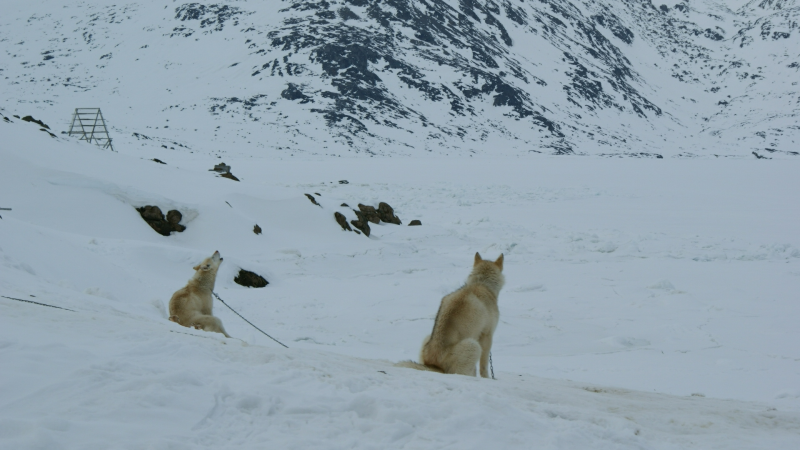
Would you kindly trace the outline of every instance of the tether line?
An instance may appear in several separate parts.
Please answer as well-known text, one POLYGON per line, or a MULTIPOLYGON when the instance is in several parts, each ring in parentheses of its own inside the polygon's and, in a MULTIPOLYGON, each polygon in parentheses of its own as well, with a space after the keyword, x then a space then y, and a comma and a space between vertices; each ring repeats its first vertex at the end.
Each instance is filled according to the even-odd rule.
POLYGON ((78 312, 73 310, 65 308, 47 304, 37 302, 33 301, 15 298, 4 296, 0 296, 4 298, 22 302, 30 303, 42 306, 48 307, 65 310, 73 312, 78 312))
POLYGON ((279 344, 284 347, 288 349, 289 347, 284 344, 271 336, 256 326, 251 322, 245 318, 226 303, 214 292, 212 292, 214 296, 228 308, 237 315, 245 321, 263 334, 279 344))

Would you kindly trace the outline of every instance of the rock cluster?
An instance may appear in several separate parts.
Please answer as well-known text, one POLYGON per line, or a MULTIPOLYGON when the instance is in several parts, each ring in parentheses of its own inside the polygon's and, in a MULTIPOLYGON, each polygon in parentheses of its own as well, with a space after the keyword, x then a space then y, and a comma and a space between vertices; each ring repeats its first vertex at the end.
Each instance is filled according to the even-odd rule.
POLYGON ((181 232, 187 228, 179 223, 182 219, 182 214, 176 210, 170 210, 165 217, 158 206, 147 205, 136 209, 144 220, 158 233, 165 236, 169 236, 172 231, 181 232))
MULTIPOLYGON (((378 208, 371 206, 358 203, 358 209, 353 209, 358 219, 349 221, 356 230, 350 228, 344 215, 338 212, 334 213, 335 218, 343 230, 359 232, 359 231, 369 237, 371 232, 369 223, 378 224, 381 222, 400 225, 402 223, 399 217, 396 216, 392 207, 388 204, 384 202, 380 202, 378 208)), ((347 203, 343 203, 341 207, 348 207, 347 203)))
POLYGON ((223 161, 222 163, 215 165, 213 169, 209 169, 209 171, 213 171, 219 173, 221 177, 224 177, 236 181, 241 181, 230 172, 232 166, 226 165, 223 161))
POLYGON ((234 278, 234 282, 245 287, 262 288, 269 284, 267 280, 261 276, 253 272, 244 269, 240 269, 238 275, 234 278))

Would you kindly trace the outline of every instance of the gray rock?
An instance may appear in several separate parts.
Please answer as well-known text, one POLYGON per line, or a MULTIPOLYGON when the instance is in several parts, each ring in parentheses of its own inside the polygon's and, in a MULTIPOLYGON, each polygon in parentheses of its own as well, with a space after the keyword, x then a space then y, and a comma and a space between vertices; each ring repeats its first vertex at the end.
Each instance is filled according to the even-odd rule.
POLYGON ((342 228, 344 230, 348 231, 352 231, 351 227, 350 226, 347 222, 347 221, 346 217, 342 214, 338 212, 335 212, 334 215, 337 222, 342 228))
POLYGON ((394 210, 391 206, 384 202, 380 202, 377 212, 380 218, 380 220, 386 223, 391 223, 399 225, 403 222, 394 214, 394 210))

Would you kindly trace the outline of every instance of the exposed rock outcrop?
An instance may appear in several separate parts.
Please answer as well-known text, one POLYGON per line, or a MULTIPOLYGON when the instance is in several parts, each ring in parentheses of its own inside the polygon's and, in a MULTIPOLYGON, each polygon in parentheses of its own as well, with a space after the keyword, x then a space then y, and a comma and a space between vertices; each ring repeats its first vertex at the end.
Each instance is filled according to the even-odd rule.
POLYGON ((306 193, 305 195, 313 204, 321 207, 321 206, 316 200, 313 195, 309 194, 306 193))
POLYGON ((364 205, 359 203, 358 205, 359 211, 354 210, 358 216, 360 220, 366 220, 375 224, 380 224, 380 217, 376 209, 372 206, 364 205))
POLYGON ((394 214, 394 210, 391 206, 384 202, 380 202, 379 206, 377 211, 381 221, 386 223, 390 223, 399 225, 403 222, 394 214))
POLYGON ((161 210, 158 206, 148 205, 136 209, 144 220, 157 232, 162 235, 169 236, 173 231, 178 232, 182 232, 187 228, 180 224, 183 215, 177 210, 170 210, 165 218, 161 210))
POLYGON ((234 278, 234 282, 245 287, 262 288, 269 284, 267 280, 263 277, 253 272, 244 269, 240 269, 238 275, 234 278))
POLYGON ((343 230, 348 231, 352 231, 349 224, 348 225, 347 220, 345 216, 339 212, 335 212, 334 215, 335 219, 340 226, 341 226, 343 230))
POLYGON ((28 122, 35 123, 48 130, 50 129, 50 127, 40 120, 34 119, 32 116, 29 115, 21 118, 21 120, 28 122))

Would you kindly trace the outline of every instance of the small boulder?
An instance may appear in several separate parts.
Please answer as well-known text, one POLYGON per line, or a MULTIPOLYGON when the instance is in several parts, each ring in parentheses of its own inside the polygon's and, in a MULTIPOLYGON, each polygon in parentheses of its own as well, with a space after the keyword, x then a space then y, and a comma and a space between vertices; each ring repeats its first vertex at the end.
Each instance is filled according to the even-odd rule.
POLYGON ((239 182, 237 181, 241 181, 231 173, 230 172, 226 172, 219 175, 222 177, 230 179, 239 182))
POLYGON ((253 232, 257 235, 258 235, 262 234, 262 230, 260 226, 257 224, 256 224, 253 229, 253 232))
POLYGON ((166 216, 167 223, 168 222, 172 225, 177 225, 182 219, 182 215, 179 211, 175 210, 169 210, 166 216))
POLYGON ((349 231, 353 231, 352 230, 350 226, 347 222, 346 217, 342 214, 338 212, 335 212, 334 214, 336 222, 341 226, 343 230, 349 231))
POLYGON ((232 166, 227 165, 223 162, 215 165, 213 169, 209 169, 209 171, 214 171, 220 173, 230 173, 231 167, 232 166))
POLYGON ((311 194, 307 194, 307 192, 305 195, 313 204, 321 207, 321 206, 311 194))
POLYGON ((143 219, 147 221, 157 221, 164 220, 164 216, 162 212, 158 206, 149 205, 137 209, 140 213, 143 219))
POLYGON ((367 220, 363 216, 360 212, 356 211, 356 213, 360 218, 357 220, 352 220, 350 223, 356 228, 362 231, 368 238, 371 231, 367 220))
MULTIPOLYGON (((358 206, 362 215, 359 215, 359 218, 363 218, 370 222, 376 224, 380 224, 380 217, 378 213, 374 207, 365 205, 359 203, 358 206)), ((356 211, 357 215, 360 212, 356 211)))
POLYGON ((179 223, 182 219, 182 214, 176 210, 169 210, 165 219, 161 210, 158 206, 148 205, 147 206, 136 208, 142 217, 155 231, 164 236, 169 236, 172 231, 182 232, 187 228, 179 223))
POLYGON ((394 214, 394 210, 391 206, 384 202, 380 202, 377 212, 379 216, 380 220, 386 223, 391 223, 395 224, 400 225, 401 223, 400 219, 394 214))
POLYGON ((242 269, 241 268, 238 274, 234 279, 234 282, 245 287, 262 288, 269 284, 267 280, 261 276, 253 272, 242 269))
POLYGON ((410 222, 408 226, 418 226, 422 225, 421 221, 415 219, 410 222))
POLYGON ((182 215, 179 211, 175 210, 169 210, 166 216, 166 220, 171 227, 173 231, 182 232, 187 228, 179 223, 182 219, 182 215))

